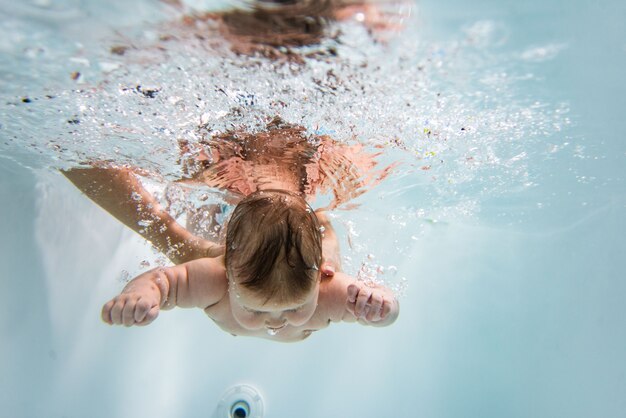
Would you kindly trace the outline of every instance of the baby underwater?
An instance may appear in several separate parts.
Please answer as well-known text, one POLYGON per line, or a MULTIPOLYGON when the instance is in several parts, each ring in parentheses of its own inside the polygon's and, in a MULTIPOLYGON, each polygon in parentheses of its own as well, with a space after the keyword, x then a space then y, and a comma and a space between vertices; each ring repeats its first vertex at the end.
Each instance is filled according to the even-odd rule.
POLYGON ((151 270, 130 281, 120 294, 103 306, 102 319, 107 323, 129 326, 150 324, 158 315, 159 311, 178 307, 203 309, 208 316, 224 330, 234 335, 253 336, 286 342, 299 341, 334 322, 358 322, 365 325, 384 326, 392 324, 399 314, 399 304, 391 290, 383 286, 363 282, 332 268, 321 268, 327 259, 337 260, 338 246, 333 228, 321 228, 322 224, 329 225, 323 212, 315 213, 303 198, 294 193, 271 189, 256 192, 248 196, 237 205, 227 225, 225 249, 224 254, 210 258, 201 258, 175 266, 151 270))

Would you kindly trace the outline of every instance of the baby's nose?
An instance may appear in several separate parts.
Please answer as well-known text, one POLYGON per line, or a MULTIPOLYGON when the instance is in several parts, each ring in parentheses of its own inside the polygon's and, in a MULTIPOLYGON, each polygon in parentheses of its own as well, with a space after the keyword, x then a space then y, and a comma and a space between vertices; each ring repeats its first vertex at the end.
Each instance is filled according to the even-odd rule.
POLYGON ((283 312, 281 311, 277 311, 275 312, 268 312, 268 318, 272 319, 273 320, 278 320, 283 318, 283 312))

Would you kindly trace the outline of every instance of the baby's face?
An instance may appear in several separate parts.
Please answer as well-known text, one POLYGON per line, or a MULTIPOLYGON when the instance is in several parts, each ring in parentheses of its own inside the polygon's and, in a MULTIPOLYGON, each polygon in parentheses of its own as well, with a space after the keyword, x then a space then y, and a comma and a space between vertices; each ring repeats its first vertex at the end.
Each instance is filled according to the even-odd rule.
POLYGON ((319 291, 319 280, 316 284, 307 297, 301 301, 290 303, 276 303, 271 300, 266 302, 247 289, 243 289, 242 287, 231 281, 229 291, 229 295, 232 313, 234 317, 241 326, 249 330, 258 330, 265 329, 271 334, 275 334, 284 328, 289 325, 296 327, 306 324, 311 318, 316 310, 319 291))

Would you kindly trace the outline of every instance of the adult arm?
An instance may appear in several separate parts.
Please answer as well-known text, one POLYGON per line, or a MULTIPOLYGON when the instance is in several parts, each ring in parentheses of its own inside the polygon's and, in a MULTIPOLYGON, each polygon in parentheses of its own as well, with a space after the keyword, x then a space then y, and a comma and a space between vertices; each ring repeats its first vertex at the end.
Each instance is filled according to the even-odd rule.
POLYGON ((215 257, 223 253, 223 248, 219 245, 203 239, 196 236, 177 223, 161 206, 153 196, 145 190, 131 169, 122 167, 93 167, 70 169, 61 173, 92 200, 124 224, 152 243, 156 248, 177 264, 203 257, 215 257))

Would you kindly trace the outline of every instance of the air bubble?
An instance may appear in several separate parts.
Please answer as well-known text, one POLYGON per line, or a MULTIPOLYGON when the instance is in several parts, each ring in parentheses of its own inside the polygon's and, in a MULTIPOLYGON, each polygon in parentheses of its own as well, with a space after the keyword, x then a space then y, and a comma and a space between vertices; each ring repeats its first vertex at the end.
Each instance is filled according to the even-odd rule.
POLYGON ((123 269, 120 273, 119 279, 121 282, 128 283, 130 279, 130 274, 128 271, 124 270, 123 269))
POLYGON ((138 225, 143 227, 147 227, 151 226, 154 222, 154 220, 146 219, 144 219, 137 222, 138 225))

